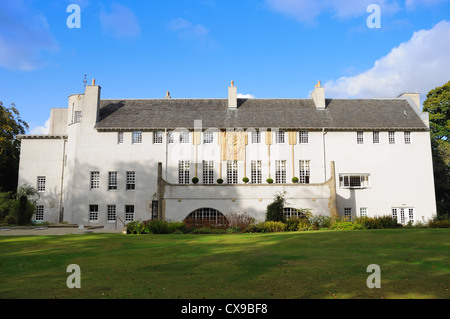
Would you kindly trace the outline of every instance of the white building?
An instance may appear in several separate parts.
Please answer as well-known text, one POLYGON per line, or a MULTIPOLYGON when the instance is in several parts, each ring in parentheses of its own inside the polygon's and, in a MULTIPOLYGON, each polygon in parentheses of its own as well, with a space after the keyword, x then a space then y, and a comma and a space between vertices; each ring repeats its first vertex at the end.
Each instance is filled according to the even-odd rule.
POLYGON ((317 84, 310 99, 239 99, 233 82, 228 91, 228 99, 172 99, 169 94, 161 99, 102 100, 100 96, 100 87, 93 81, 83 93, 69 96, 68 108, 52 109, 49 135, 22 135, 19 185, 28 184, 36 187, 40 195, 35 221, 66 222, 88 225, 102 225, 106 228, 121 227, 129 221, 156 218, 183 220, 189 215, 198 218, 214 218, 232 212, 246 213, 258 219, 264 219, 267 206, 278 192, 286 192, 288 215, 296 214, 296 209, 309 208, 315 214, 348 217, 394 215, 402 223, 430 219, 436 212, 428 116, 420 110, 419 95, 410 93, 395 98, 377 99, 325 99, 324 88, 317 84), (193 177, 198 177, 198 184, 193 183, 193 177))

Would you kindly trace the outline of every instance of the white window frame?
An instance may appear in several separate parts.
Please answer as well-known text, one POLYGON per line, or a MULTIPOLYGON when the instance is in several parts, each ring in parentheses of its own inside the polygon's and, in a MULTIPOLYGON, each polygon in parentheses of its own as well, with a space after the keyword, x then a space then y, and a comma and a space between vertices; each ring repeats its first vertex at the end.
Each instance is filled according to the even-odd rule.
POLYGON ((344 210, 344 219, 348 217, 351 219, 352 217, 352 208, 350 207, 345 207, 344 210))
POLYGON ((282 184, 286 183, 286 160, 275 160, 275 183, 279 183, 282 184))
POLYGON ((134 209, 134 205, 125 205, 125 221, 128 222, 133 221, 134 219, 134 215, 135 211, 134 209))
POLYGON ((162 144, 163 142, 163 131, 154 131, 153 134, 153 143, 156 144, 162 144))
POLYGON ((364 132, 362 131, 357 131, 357 144, 364 144, 364 132))
POLYGON ((299 160, 299 183, 308 184, 310 183, 310 173, 311 167, 310 160, 299 160))
POLYGON ((99 189, 100 183, 100 172, 98 171, 91 171, 90 174, 90 189, 99 189))
POLYGON ((260 144, 261 142, 261 132, 258 130, 253 130, 251 133, 251 138, 252 144, 260 144))
POLYGON ((238 161, 234 160, 231 160, 227 161, 227 183, 230 184, 237 184, 238 182, 238 161))
POLYGON ((391 211, 392 213, 392 217, 400 224, 405 225, 409 222, 410 222, 414 223, 416 219, 415 218, 415 208, 413 207, 392 207, 391 211))
POLYGON ((89 221, 98 221, 98 213, 99 215, 98 205, 92 204, 90 205, 89 206, 89 221))
POLYGON ((262 182, 262 161, 260 160, 252 160, 251 163, 251 183, 256 184, 261 184, 262 182))
POLYGON ((135 190, 136 188, 136 172, 134 171, 127 171, 126 174, 126 190, 135 190))
POLYGON ((40 192, 45 192, 46 188, 46 176, 38 176, 37 179, 37 191, 40 192))
POLYGON ((133 131, 132 134, 132 144, 142 144, 142 131, 133 131))
POLYGON ((309 131, 299 131, 299 144, 309 144, 309 131))
POLYGON ((404 131, 404 140, 405 144, 411 144, 411 131, 404 131))
POLYGON ((75 116, 74 123, 80 123, 81 121, 82 116, 82 112, 80 111, 75 111, 75 116))
POLYGON ((179 134, 179 140, 181 144, 189 144, 190 142, 190 136, 189 131, 180 131, 179 134))
POLYGON ((370 187, 370 174, 364 174, 366 173, 362 174, 340 174, 339 177, 339 182, 340 188, 361 189, 370 187))
POLYGON ((36 205, 35 220, 38 221, 44 221, 44 205, 36 205))
POLYGON ((110 222, 114 222, 116 219, 116 205, 107 205, 107 221, 110 222))
POLYGON ((395 131, 389 131, 388 134, 389 144, 395 144, 395 131))
POLYGON ((181 160, 179 162, 178 172, 179 178, 178 177, 179 183, 180 184, 189 184, 190 180, 190 173, 189 175, 190 169, 190 161, 188 160, 185 161, 181 160))
POLYGON ((373 131, 372 135, 373 137, 373 144, 380 144, 380 132, 378 131, 373 131))
POLYGON ((108 190, 117 190, 118 188, 117 171, 109 171, 108 174, 108 190))
POLYGON ((275 143, 278 144, 285 144, 286 142, 286 135, 284 130, 279 130, 275 131, 275 143))
POLYGON ((360 217, 369 217, 367 216, 368 208, 366 207, 360 207, 360 209, 359 213, 360 217))
POLYGON ((214 132, 212 131, 208 131, 208 130, 203 132, 203 143, 206 144, 213 144, 214 142, 214 132))
POLYGON ((207 161, 203 160, 203 183, 206 184, 214 184, 214 162, 213 160, 207 161))
POLYGON ((123 131, 119 131, 117 137, 117 144, 123 144, 124 142, 124 133, 123 131))

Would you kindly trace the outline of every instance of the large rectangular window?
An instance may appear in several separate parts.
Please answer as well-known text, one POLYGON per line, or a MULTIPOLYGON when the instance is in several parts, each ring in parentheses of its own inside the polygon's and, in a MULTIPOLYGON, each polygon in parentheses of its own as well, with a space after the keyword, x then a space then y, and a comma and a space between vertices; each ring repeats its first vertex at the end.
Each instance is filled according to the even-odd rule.
POLYGON ((309 142, 309 132, 307 131, 299 131, 299 143, 302 144, 308 144, 309 142))
POLYGON ((285 131, 279 130, 277 131, 275 131, 275 140, 277 144, 284 144, 285 142, 285 131))
POLYGON ((133 131, 132 134, 132 143, 135 144, 141 144, 142 142, 142 131, 133 131))
POLYGON ((203 132, 203 143, 206 144, 212 144, 214 140, 214 136, 213 131, 207 131, 203 132))
POLYGON ((358 131, 357 134, 357 144, 363 144, 364 142, 364 132, 362 131, 358 131))
POLYGON ((369 181, 369 174, 342 174, 339 176, 340 182, 340 187, 343 188, 365 188, 370 186, 369 181))
POLYGON ((390 131, 388 132, 389 144, 395 144, 395 131, 390 131))
POLYGON ((203 161, 203 183, 206 184, 213 184, 214 182, 214 161, 203 161))
POLYGON ((133 221, 134 219, 134 205, 126 205, 125 208, 125 221, 133 221))
POLYGON ((188 144, 189 142, 189 131, 180 131, 179 136, 180 143, 184 144, 188 144))
POLYGON ((44 206, 42 205, 36 205, 36 214, 35 212, 36 216, 35 217, 36 221, 43 221, 44 219, 44 206))
POLYGON ((189 161, 179 161, 179 184, 189 184, 189 171, 190 165, 189 161))
POLYGON ((344 219, 349 220, 351 220, 352 216, 352 208, 344 208, 344 219))
POLYGON ((299 163, 299 182, 302 183, 309 184, 310 182, 310 160, 300 160, 299 163))
POLYGON ((286 160, 276 160, 275 163, 275 169, 276 167, 275 176, 275 182, 278 183, 286 183, 286 160))
POLYGON ((251 136, 252 144, 260 144, 261 142, 261 135, 260 131, 255 131, 257 130, 253 131, 252 130, 251 136))
POLYGON ((108 173, 108 190, 116 190, 117 188, 117 172, 115 171, 111 171, 109 172, 108 173))
POLYGON ((89 205, 89 220, 92 221, 97 221, 98 219, 98 205, 89 205))
POLYGON ((153 143, 156 144, 162 144, 163 142, 163 132, 161 131, 154 131, 153 134, 153 143))
POLYGON ((107 220, 108 222, 112 222, 116 220, 116 205, 107 205, 107 220))
POLYGON ((135 189, 136 181, 136 176, 134 171, 127 171, 126 174, 126 189, 129 190, 133 190, 135 189))
POLYGON ((100 181, 99 172, 97 171, 91 171, 90 176, 90 189, 99 189, 99 179, 100 181))
POLYGON ((227 183, 232 184, 237 184, 238 182, 238 162, 236 161, 227 161, 227 183))
POLYGON ((44 176, 38 176, 37 179, 37 188, 38 192, 44 192, 46 188, 46 177, 44 176))
POLYGON ((373 131, 373 144, 378 144, 380 143, 379 136, 379 131, 373 131))
POLYGON ((262 161, 260 160, 252 160, 251 163, 251 183, 255 183, 258 184, 262 183, 262 161))

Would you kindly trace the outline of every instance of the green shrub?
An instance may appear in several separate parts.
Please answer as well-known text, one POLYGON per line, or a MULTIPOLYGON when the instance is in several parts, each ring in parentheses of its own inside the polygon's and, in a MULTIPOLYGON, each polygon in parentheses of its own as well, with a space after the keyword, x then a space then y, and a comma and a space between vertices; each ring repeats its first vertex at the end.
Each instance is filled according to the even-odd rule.
POLYGON ((218 178, 217 181, 218 184, 222 184, 223 183, 223 179, 222 178, 218 178))
POLYGON ((236 226, 232 227, 230 227, 227 229, 227 233, 239 233, 241 232, 241 228, 236 226))
POLYGON ((201 228, 197 228, 191 231, 193 232, 190 233, 195 234, 222 234, 226 233, 226 230, 222 229, 212 228, 207 227, 203 227, 201 228))
POLYGON ((329 229, 334 230, 352 230, 354 229, 354 225, 352 222, 344 221, 339 221, 330 225, 329 229))
MULTIPOLYGON (((13 216, 16 224, 21 225, 31 224, 31 220, 33 215, 35 212, 35 204, 32 202, 28 200, 26 196, 22 196, 18 199, 14 200, 10 210, 9 216, 13 216)), ((12 221, 14 219, 9 219, 12 221)))
POLYGON ((250 216, 245 213, 241 214, 242 213, 229 213, 225 216, 228 222, 228 227, 237 227, 243 232, 249 225, 254 223, 256 219, 250 216))
POLYGON ((248 183, 249 182, 249 178, 247 177, 245 177, 241 180, 245 183, 248 183))
POLYGON ((366 229, 382 229, 397 228, 401 227, 401 225, 397 223, 396 219, 389 215, 384 215, 386 216, 366 217, 360 217, 355 219, 355 222, 361 225, 366 229))
POLYGON ((428 227, 433 228, 450 228, 450 220, 446 219, 448 220, 433 220, 429 221, 428 226, 428 227))
POLYGON ((311 226, 313 226, 318 229, 327 228, 331 227, 332 221, 331 217, 327 216, 317 215, 311 215, 308 219, 309 222, 311 226))
POLYGON ((193 183, 196 184, 199 182, 199 181, 198 177, 193 177, 192 180, 193 183))
POLYGON ((285 216, 284 209, 283 211, 285 201, 284 197, 285 193, 278 193, 280 194, 275 194, 275 198, 273 202, 267 206, 266 215, 266 221, 274 221, 285 222, 286 218, 285 216))
POLYGON ((276 221, 267 221, 262 223, 261 222, 260 229, 261 227, 261 232, 282 232, 285 230, 286 226, 286 224, 282 222, 276 221))
POLYGON ((310 224, 309 219, 300 219, 297 228, 297 230, 300 231, 314 230, 315 227, 310 224))
POLYGON ((293 177, 292 180, 293 183, 298 183, 299 180, 298 177, 293 177))
POLYGON ((268 178, 267 180, 266 178, 266 182, 270 184, 274 183, 273 182, 273 179, 272 178, 268 178))
POLYGON ((302 219, 303 218, 299 218, 291 217, 292 218, 288 218, 285 223, 286 225, 285 231, 297 231, 298 229, 298 227, 302 219))

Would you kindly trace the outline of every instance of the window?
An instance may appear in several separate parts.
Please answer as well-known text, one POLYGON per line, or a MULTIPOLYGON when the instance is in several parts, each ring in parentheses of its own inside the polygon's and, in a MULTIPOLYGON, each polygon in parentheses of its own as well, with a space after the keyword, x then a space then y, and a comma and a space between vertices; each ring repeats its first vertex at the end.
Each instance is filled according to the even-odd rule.
POLYGON ((415 219, 415 209, 411 207, 407 208, 401 207, 396 207, 392 208, 392 218, 398 222, 396 223, 405 224, 410 223, 408 222, 414 223, 415 219))
POLYGON ((124 140, 124 136, 122 131, 120 131, 119 133, 118 131, 117 143, 119 144, 123 144, 124 140))
POLYGON ((352 215, 352 208, 344 208, 344 219, 351 219, 352 215))
POLYGON ((203 143, 206 144, 212 144, 214 139, 213 131, 205 131, 203 134, 203 143))
POLYGON ((275 140, 277 144, 284 144, 285 142, 285 131, 276 131, 275 134, 275 140))
POLYGON ((44 219, 44 206, 42 205, 36 205, 36 218, 35 216, 36 221, 43 221, 44 219))
POLYGON ((134 219, 134 205, 126 205, 125 208, 125 221, 133 221, 134 219))
POLYGON ((172 131, 168 131, 168 143, 174 143, 174 132, 172 131))
POLYGON ((163 132, 161 131, 157 131, 153 132, 153 143, 156 144, 162 144, 163 142, 163 132))
POLYGON ((116 190, 117 188, 117 172, 115 171, 111 171, 109 172, 108 173, 108 190, 116 190))
POLYGON ((189 161, 179 161, 179 184, 189 184, 189 161))
POLYGON ((142 142, 142 131, 133 131, 132 136, 132 143, 135 144, 141 144, 142 142))
POLYGON ((360 210, 360 217, 367 217, 367 208, 365 207, 361 207, 360 210))
POLYGON ((98 219, 98 205, 89 205, 89 220, 92 221, 97 221, 98 219))
POLYGON ((363 144, 364 142, 364 132, 362 131, 358 131, 357 134, 357 144, 363 144))
POLYGON ((414 209, 412 208, 408 208, 408 212, 409 216, 408 215, 409 219, 409 222, 414 223, 414 209))
POLYGON ((299 182, 302 183, 309 184, 310 182, 310 160, 300 160, 299 163, 299 182))
POLYGON ((37 188, 38 192, 44 192, 46 187, 46 177, 44 176, 38 176, 37 179, 37 188))
POLYGON ((309 142, 309 132, 307 131, 299 131, 299 143, 302 144, 308 144, 309 142))
POLYGON ((91 171, 90 180, 90 189, 99 189, 99 172, 97 171, 91 171))
POLYGON ((237 184, 238 182, 238 162, 236 161, 227 161, 227 183, 232 184, 237 184))
POLYGON ((129 190, 134 190, 135 188, 136 181, 135 176, 135 172, 133 171, 127 171, 126 174, 126 189, 129 190))
POLYGON ((252 160, 251 163, 251 183, 258 183, 256 184, 262 183, 262 161, 260 160, 252 160))
POLYGON ((392 208, 392 215, 393 219, 397 220, 398 219, 398 215, 397 208, 392 208))
POLYGON ((181 132, 180 133, 180 137, 179 135, 180 141, 180 143, 185 144, 189 143, 189 131, 183 131, 181 132))
POLYGON ((213 184, 214 182, 214 161, 203 161, 203 183, 206 184, 213 184))
POLYGON ((251 134, 252 140, 252 144, 260 144, 261 142, 261 135, 260 131, 252 131, 252 136, 251 134))
POLYGON ((286 219, 293 218, 301 218, 306 216, 302 211, 301 213, 298 209, 287 207, 283 208, 283 209, 286 219))
POLYGON ((276 160, 275 163, 276 168, 275 177, 275 182, 278 183, 286 183, 286 160, 276 160))
POLYGON ((340 187, 343 188, 364 188, 369 187, 369 174, 343 174, 345 175, 340 175, 340 187))
POLYGON ((82 114, 82 112, 80 111, 75 111, 75 123, 77 123, 81 122, 82 114))
POLYGON ((393 131, 389 131, 388 135, 389 137, 389 144, 395 144, 395 132, 393 131))
POLYGON ((110 222, 115 221, 116 219, 116 205, 107 205, 107 221, 110 222))
POLYGON ((379 131, 374 131, 373 134, 373 143, 375 144, 379 144, 379 131))
POLYGON ((192 212, 187 216, 185 220, 189 220, 195 224, 196 221, 207 220, 210 222, 220 225, 228 222, 225 216, 220 212, 215 209, 211 208, 201 208, 192 212))
POLYGON ((410 144, 411 142, 411 132, 409 131, 405 131, 404 134, 404 140, 405 144, 410 144))

